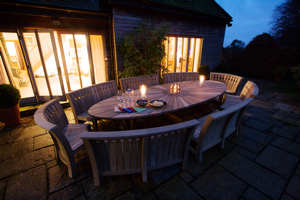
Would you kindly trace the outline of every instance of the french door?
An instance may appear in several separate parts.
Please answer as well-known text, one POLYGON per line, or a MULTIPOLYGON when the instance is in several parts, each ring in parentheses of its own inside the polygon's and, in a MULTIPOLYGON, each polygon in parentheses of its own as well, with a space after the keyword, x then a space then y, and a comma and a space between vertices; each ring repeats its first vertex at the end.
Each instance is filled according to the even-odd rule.
POLYGON ((54 41, 54 34, 52 30, 46 30, 20 30, 20 36, 22 44, 24 48, 25 53, 25 57, 28 62, 28 66, 30 75, 32 77, 32 81, 36 91, 36 95, 39 102, 45 102, 51 99, 65 100, 65 92, 63 83, 62 78, 61 69, 56 49, 56 45, 54 41))
POLYGON ((89 86, 96 83, 106 82, 107 78, 107 67, 105 61, 105 49, 104 36, 102 32, 94 33, 82 32, 60 31, 32 29, 28 30, 23 29, 16 31, 12 31, 0 32, 0 83, 12 84, 20 90, 22 98, 20 104, 40 102, 45 102, 51 99, 66 100, 65 93, 74 90, 89 86))

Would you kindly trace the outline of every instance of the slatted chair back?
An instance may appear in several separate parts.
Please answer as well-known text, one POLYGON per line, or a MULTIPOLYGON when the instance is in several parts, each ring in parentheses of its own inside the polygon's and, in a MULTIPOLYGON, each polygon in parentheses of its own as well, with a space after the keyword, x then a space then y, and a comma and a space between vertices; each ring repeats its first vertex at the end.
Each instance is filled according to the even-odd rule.
POLYGON ((188 81, 199 80, 199 73, 197 72, 183 72, 179 73, 163 73, 163 82, 164 84, 169 83, 185 81, 188 81))
POLYGON ((199 122, 195 120, 163 127, 130 131, 110 132, 89 132, 83 133, 82 138, 87 149, 92 165, 95 187, 100 185, 102 175, 112 175, 138 173, 142 172, 144 182, 147 182, 147 171, 161 168, 181 162, 183 169, 186 169, 187 162, 188 150, 193 133, 199 122))
POLYGON ((75 122, 78 123, 78 115, 79 115, 85 112, 92 106, 96 103, 98 102, 93 88, 95 86, 91 86, 84 88, 73 91, 66 94, 66 96, 69 102, 73 112, 74 116, 75 122))
MULTIPOLYGON (((62 107, 59 103, 58 100, 51 100, 42 106, 35 112, 34 117, 35 122, 41 127, 47 130, 50 134, 54 142, 56 149, 56 151, 61 159, 65 164, 69 165, 73 161, 69 159, 73 157, 74 157, 72 149, 66 137, 63 133, 62 130, 69 124, 66 116, 62 107)), ((70 176, 70 171, 69 174, 70 176)))
POLYGON ((243 88, 242 93, 241 91, 240 97, 243 101, 244 100, 250 97, 253 98, 254 98, 258 95, 259 91, 258 87, 257 86, 254 82, 250 81, 247 81, 247 82, 243 88))
POLYGON ((223 141, 222 140, 223 138, 225 133, 232 131, 231 133, 236 130, 236 121, 240 111, 239 107, 235 107, 218 112, 212 114, 207 117, 202 127, 197 128, 201 128, 200 132, 198 136, 194 137, 196 141, 197 144, 195 149, 191 146, 191 151, 195 153, 195 157, 198 162, 202 162, 203 152, 208 149, 223 141))
POLYGON ((236 132, 236 137, 238 134, 238 132, 241 121, 244 115, 246 110, 249 105, 253 100, 253 98, 247 98, 247 99, 232 107, 227 110, 235 110, 237 111, 232 117, 227 125, 226 130, 223 135, 222 138, 222 148, 224 148, 225 139, 230 135, 235 132, 236 132))
POLYGON ((232 94, 236 94, 237 92, 238 86, 242 83, 243 77, 238 76, 230 74, 222 73, 211 72, 210 75, 210 80, 212 80, 222 82, 226 84, 228 92, 232 94))
POLYGON ((118 81, 120 81, 121 89, 124 93, 125 91, 125 90, 129 88, 134 89, 139 89, 140 87, 140 85, 145 85, 149 87, 151 86, 158 85, 159 85, 159 76, 158 74, 154 74, 152 75, 147 75, 132 77, 127 78, 123 78, 118 81))
POLYGON ((92 86, 91 85, 94 95, 95 93, 96 98, 96 102, 98 102, 105 99, 110 97, 116 95, 118 89, 117 88, 116 82, 113 79, 112 81, 104 82, 105 83, 96 84, 92 86))

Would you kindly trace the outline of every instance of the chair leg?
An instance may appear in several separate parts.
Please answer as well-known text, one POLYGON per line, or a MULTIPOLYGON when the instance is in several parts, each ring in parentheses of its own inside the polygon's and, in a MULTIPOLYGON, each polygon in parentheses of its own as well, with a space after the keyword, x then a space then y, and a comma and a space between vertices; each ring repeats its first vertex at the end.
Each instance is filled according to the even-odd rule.
POLYGON ((95 187, 100 186, 101 182, 101 176, 99 175, 100 176, 96 176, 98 175, 94 176, 94 186, 97 186, 95 187))
POLYGON ((74 178, 77 174, 77 167, 75 166, 69 165, 68 168, 68 173, 70 178, 74 178))
POLYGON ((147 182, 147 172, 148 171, 144 170, 143 169, 142 174, 143 183, 147 182))
POLYGON ((202 162, 203 156, 203 152, 200 150, 199 154, 198 152, 196 152, 195 156, 196 162, 197 160, 200 164, 202 162))

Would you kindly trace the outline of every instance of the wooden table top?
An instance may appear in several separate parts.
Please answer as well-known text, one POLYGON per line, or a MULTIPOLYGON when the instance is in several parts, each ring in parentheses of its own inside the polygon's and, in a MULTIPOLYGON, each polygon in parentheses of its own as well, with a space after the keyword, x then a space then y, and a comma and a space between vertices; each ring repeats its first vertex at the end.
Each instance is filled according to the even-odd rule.
POLYGON ((138 113, 115 113, 114 110, 115 106, 119 103, 116 96, 114 96, 99 102, 91 107, 88 111, 90 115, 98 119, 103 119, 120 120, 154 116, 176 111, 194 106, 199 104, 204 103, 224 93, 227 88, 226 84, 220 82, 214 81, 204 81, 203 87, 199 87, 199 81, 184 81, 175 83, 180 85, 180 94, 169 94, 170 85, 176 84, 172 83, 152 86, 147 88, 147 97, 146 99, 150 101, 155 100, 162 100, 168 103, 160 108, 156 108, 149 106, 145 106, 146 110, 142 112, 138 113))

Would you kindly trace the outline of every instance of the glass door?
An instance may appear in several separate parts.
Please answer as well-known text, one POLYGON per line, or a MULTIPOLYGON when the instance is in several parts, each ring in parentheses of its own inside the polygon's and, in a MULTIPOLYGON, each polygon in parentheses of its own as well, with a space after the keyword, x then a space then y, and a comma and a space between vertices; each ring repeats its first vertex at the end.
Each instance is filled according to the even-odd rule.
POLYGON ((29 62, 28 66, 29 66, 32 78, 37 94, 38 101, 43 102, 48 101, 53 98, 61 100, 65 100, 64 90, 62 82, 60 66, 58 60, 54 39, 53 30, 21 30, 20 35, 24 48, 26 57, 29 62))
POLYGON ((64 75, 66 80, 67 86, 68 91, 70 91, 78 89, 92 85, 92 82, 94 82, 93 74, 93 70, 90 64, 91 62, 91 57, 88 51, 88 39, 87 34, 76 34, 68 32, 58 32, 58 39, 61 51, 62 58, 62 62, 64 67, 64 75))

